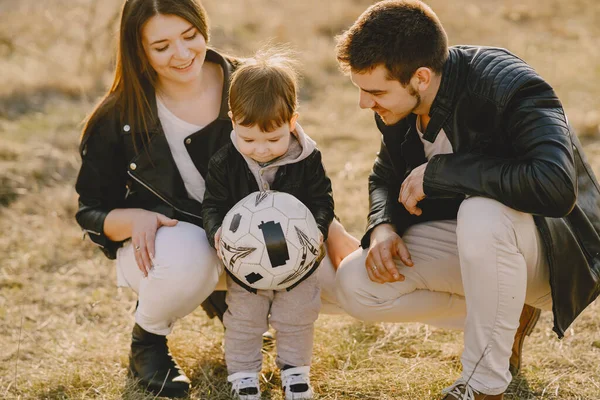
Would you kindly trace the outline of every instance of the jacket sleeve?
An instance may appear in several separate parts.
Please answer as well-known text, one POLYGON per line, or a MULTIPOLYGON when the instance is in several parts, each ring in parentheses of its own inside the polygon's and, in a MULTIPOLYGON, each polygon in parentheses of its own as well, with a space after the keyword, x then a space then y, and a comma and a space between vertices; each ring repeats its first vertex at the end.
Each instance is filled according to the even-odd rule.
POLYGON ((334 204, 331 181, 327 175, 322 162, 322 157, 319 150, 315 149, 311 155, 307 159, 307 164, 305 184, 307 185, 308 199, 307 206, 313 215, 318 226, 323 236, 323 241, 327 240, 329 227, 334 217, 334 204))
POLYGON ((361 247, 368 248, 370 244, 370 238, 372 231, 376 226, 386 223, 394 225, 400 234, 409 226, 410 215, 404 208, 399 206, 398 200, 399 192, 403 179, 399 177, 391 161, 389 152, 382 135, 381 146, 368 179, 369 201, 369 206, 368 221, 366 231, 361 240, 361 247))
POLYGON ((209 242, 211 246, 215 247, 215 234, 221 226, 224 219, 231 205, 230 194, 227 183, 227 177, 228 175, 226 157, 221 157, 220 151, 212 157, 209 163, 207 175, 205 181, 205 192, 202 207, 202 211, 203 225, 209 242))
POLYGON ((511 142, 516 156, 509 159, 480 154, 470 154, 466 153, 437 155, 431 159, 425 171, 424 184, 424 192, 429 197, 442 197, 452 193, 482 196, 494 199, 514 209, 528 213, 550 217, 561 217, 567 215, 574 205, 577 193, 576 175, 570 131, 560 102, 551 87, 538 76, 534 74, 513 96, 498 116, 500 121, 505 121, 504 136, 511 142))
POLYGON ((101 247, 106 256, 111 259, 116 258, 116 250, 121 246, 123 242, 114 242, 107 238, 104 232, 104 221, 108 213, 112 210, 123 206, 126 188, 126 164, 123 146, 121 145, 119 133, 116 129, 116 123, 110 118, 102 118, 91 124, 83 135, 79 150, 82 161, 75 187, 79 197, 79 207, 75 217, 78 223, 94 243, 101 247))

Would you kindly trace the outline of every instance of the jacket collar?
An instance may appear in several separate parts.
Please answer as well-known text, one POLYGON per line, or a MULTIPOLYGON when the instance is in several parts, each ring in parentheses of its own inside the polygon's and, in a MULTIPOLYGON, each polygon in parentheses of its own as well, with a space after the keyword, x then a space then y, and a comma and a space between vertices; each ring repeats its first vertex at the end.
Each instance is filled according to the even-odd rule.
POLYGON ((460 64, 461 60, 460 49, 455 47, 449 48, 449 56, 444 65, 440 86, 432 105, 429 114, 431 119, 423 136, 424 139, 432 143, 434 142, 439 132, 453 111, 459 91, 464 85, 466 74, 461 74, 461 68, 460 64))

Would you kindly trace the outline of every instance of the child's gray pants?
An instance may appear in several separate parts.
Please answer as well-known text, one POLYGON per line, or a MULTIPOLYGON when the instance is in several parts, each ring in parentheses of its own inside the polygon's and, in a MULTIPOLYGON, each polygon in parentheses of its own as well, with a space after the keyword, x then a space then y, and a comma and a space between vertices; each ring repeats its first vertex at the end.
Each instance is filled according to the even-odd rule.
POLYGON ((229 375, 239 372, 260 372, 262 365, 262 334, 267 330, 270 323, 277 333, 276 339, 277 351, 276 365, 281 368, 287 365, 297 367, 310 365, 312 355, 314 323, 321 307, 320 290, 316 272, 290 291, 259 290, 256 294, 251 293, 227 277, 227 301, 228 309, 224 316, 225 334, 225 358, 229 375))

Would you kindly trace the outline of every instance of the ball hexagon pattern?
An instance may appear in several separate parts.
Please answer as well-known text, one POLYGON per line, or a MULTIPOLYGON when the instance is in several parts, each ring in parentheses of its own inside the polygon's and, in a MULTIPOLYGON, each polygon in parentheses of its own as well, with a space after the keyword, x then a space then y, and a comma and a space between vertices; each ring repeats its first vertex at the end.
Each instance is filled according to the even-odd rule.
POLYGON ((281 290, 289 288, 300 282, 306 275, 312 272, 322 257, 320 246, 320 232, 312 214, 305 205, 292 195, 282 192, 267 191, 252 193, 233 206, 223 220, 221 238, 219 249, 225 266, 239 284, 251 290, 281 290))

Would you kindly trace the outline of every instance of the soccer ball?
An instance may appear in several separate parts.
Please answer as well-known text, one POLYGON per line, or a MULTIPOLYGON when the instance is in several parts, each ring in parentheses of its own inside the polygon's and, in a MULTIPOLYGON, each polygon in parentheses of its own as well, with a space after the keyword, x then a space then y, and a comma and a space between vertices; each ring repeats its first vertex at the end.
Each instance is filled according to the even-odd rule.
POLYGON ((292 195, 283 192, 266 191, 252 193, 240 201, 228 212, 223 221, 219 249, 225 266, 234 280, 248 290, 275 290, 290 289, 315 270, 323 256, 320 246, 320 232, 312 214, 305 205, 292 195))

